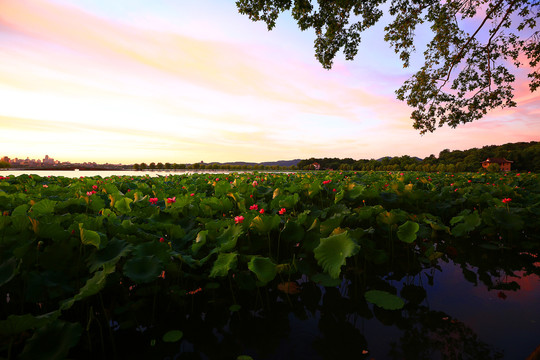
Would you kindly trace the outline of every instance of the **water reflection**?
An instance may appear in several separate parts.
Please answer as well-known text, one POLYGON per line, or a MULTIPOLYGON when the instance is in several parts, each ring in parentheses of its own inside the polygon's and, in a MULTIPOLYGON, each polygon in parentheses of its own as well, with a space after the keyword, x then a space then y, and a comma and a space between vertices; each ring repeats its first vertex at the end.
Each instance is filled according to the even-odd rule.
MULTIPOLYGON (((139 285, 129 309, 116 310, 114 315, 118 330, 114 332, 114 345, 107 343, 101 357, 108 358, 116 350, 122 355, 117 358, 208 359, 235 359, 240 355, 248 355, 257 360, 293 359, 525 359, 540 343, 540 282, 538 262, 533 253, 517 249, 491 249, 452 244, 458 250, 447 252, 436 262, 431 263, 396 257, 390 270, 387 263, 361 270, 349 269, 340 287, 325 287, 308 280, 305 275, 281 281, 296 281, 299 292, 284 292, 284 287, 277 284, 256 288, 254 282, 237 286, 243 276, 252 279, 248 270, 237 272, 218 286, 204 287, 202 291, 189 296, 179 295, 174 287, 162 294, 154 285, 139 285), (402 310, 385 310, 367 302, 364 296, 365 289, 375 288, 395 293, 406 301, 402 310), (179 343, 164 343, 160 338, 171 329, 180 329, 185 334, 179 343), (144 324, 145 331, 133 332, 134 324, 144 324), (235 302, 241 310, 231 311, 229 306, 235 302)), ((112 299, 103 299, 108 304, 112 299)))

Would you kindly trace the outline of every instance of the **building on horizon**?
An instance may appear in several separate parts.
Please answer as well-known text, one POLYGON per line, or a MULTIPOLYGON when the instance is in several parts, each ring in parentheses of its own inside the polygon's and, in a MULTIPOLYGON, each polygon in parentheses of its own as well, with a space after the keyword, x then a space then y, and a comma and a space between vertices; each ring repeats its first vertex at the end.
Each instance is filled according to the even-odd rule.
POLYGON ((501 171, 510 171, 511 169, 511 164, 514 161, 510 161, 504 158, 487 158, 486 160, 482 162, 482 167, 487 169, 491 164, 498 164, 500 168, 501 171))

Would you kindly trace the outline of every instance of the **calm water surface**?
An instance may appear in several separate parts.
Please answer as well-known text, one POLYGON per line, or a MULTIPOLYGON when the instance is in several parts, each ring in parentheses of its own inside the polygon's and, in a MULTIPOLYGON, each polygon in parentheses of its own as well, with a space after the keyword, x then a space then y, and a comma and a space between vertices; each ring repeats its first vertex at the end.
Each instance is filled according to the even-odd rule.
POLYGON ((188 170, 147 171, 119 170, 83 170, 79 171, 69 170, 12 170, 8 169, 0 171, 0 176, 18 176, 28 174, 28 175, 35 174, 43 177, 48 176, 60 176, 72 178, 75 178, 83 176, 87 177, 98 176, 104 177, 117 176, 143 176, 147 175, 152 176, 183 175, 187 175, 195 173, 207 173, 226 174, 232 172, 227 170, 202 170, 198 171, 188 170))

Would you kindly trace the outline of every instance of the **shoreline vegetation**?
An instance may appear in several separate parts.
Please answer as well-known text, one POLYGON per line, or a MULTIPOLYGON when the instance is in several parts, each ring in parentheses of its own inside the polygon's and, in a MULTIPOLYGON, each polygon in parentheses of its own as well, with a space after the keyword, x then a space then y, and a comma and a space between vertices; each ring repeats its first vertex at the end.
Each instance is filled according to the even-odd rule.
POLYGON ((159 171, 227 170, 232 171, 285 171, 308 170, 375 171, 413 171, 436 172, 475 172, 482 168, 481 163, 489 158, 504 158, 512 162, 512 170, 524 172, 525 171, 540 172, 540 142, 533 141, 529 142, 508 143, 500 146, 492 145, 464 150, 454 150, 444 149, 437 156, 433 154, 423 159, 407 155, 392 157, 388 156, 377 159, 365 159, 355 160, 351 158, 316 158, 274 161, 257 163, 249 162, 231 162, 223 163, 215 162, 207 163, 203 162, 187 164, 165 162, 137 163, 125 165, 121 164, 69 163, 63 163, 58 165, 20 166, 13 167, 9 162, 0 161, 0 170, 8 169, 21 171, 30 170, 80 170, 107 171, 112 170, 159 171))

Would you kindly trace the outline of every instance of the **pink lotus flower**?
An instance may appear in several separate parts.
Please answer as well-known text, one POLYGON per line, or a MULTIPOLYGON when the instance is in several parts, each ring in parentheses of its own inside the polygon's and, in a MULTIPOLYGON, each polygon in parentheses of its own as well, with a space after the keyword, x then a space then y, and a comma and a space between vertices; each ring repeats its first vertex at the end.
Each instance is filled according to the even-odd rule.
POLYGON ((260 209, 259 213, 262 214, 264 214, 265 210, 264 209, 260 209))
POLYGON ((503 201, 502 202, 506 204, 512 201, 512 199, 510 198, 505 198, 501 200, 503 201))
POLYGON ((149 202, 154 205, 158 202, 158 198, 151 198, 150 197, 149 202))
POLYGON ((162 243, 166 242, 164 241, 166 240, 162 237, 160 237, 159 241, 162 243))
POLYGON ((48 185, 44 184, 43 187, 44 188, 48 188, 48 185))
POLYGON ((259 205, 255 204, 249 207, 251 208, 248 209, 253 210, 258 210, 258 206, 259 205))
POLYGON ((244 217, 242 216, 236 216, 234 219, 235 223, 238 224, 242 223, 244 219, 244 217))
POLYGON ((325 185, 331 183, 331 180, 325 180, 325 182, 324 180, 322 184, 325 185))
POLYGON ((281 208, 278 213, 281 215, 284 215, 282 214, 286 213, 286 208, 281 208))
POLYGON ((252 186, 254 187, 258 185, 258 182, 257 181, 253 181, 252 186))
POLYGON ((175 202, 176 201, 176 197, 172 197, 174 198, 167 198, 167 203, 170 204, 175 202))
POLYGON ((97 190, 98 188, 98 186, 97 185, 93 185, 92 188, 93 190, 97 190))
POLYGON ((87 194, 85 195, 90 196, 94 194, 94 192, 93 191, 89 191, 85 193, 87 194))
POLYGON ((191 192, 190 196, 194 196, 196 194, 192 193, 191 192))

